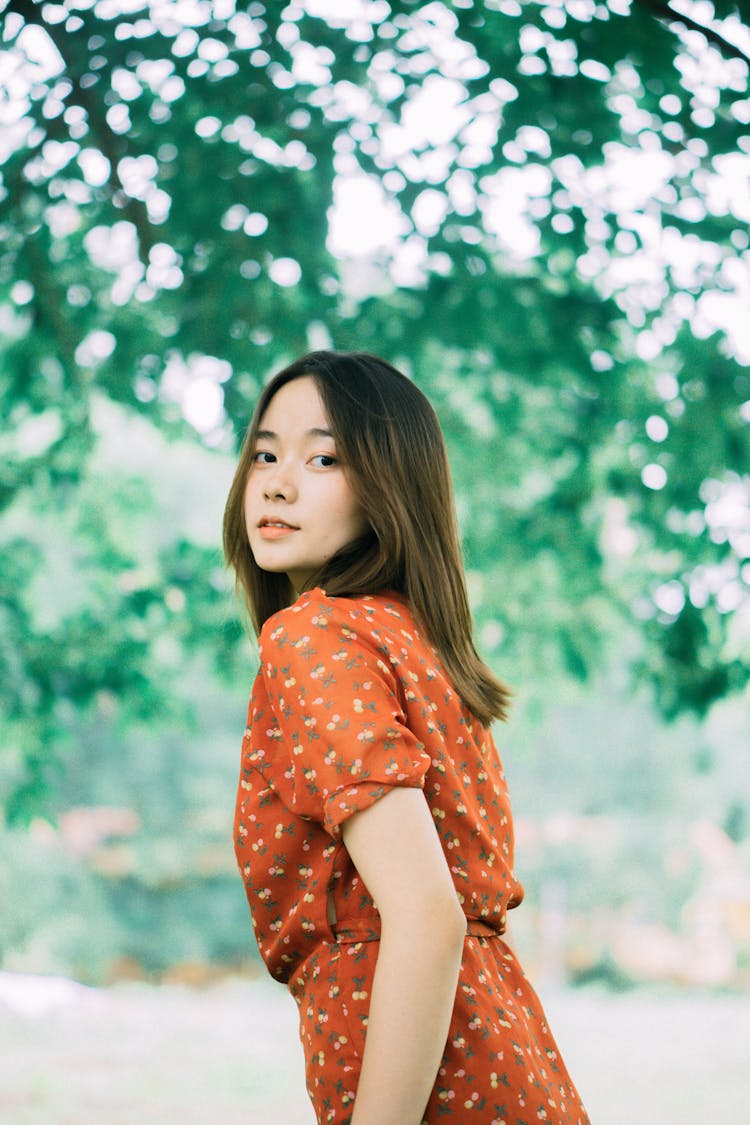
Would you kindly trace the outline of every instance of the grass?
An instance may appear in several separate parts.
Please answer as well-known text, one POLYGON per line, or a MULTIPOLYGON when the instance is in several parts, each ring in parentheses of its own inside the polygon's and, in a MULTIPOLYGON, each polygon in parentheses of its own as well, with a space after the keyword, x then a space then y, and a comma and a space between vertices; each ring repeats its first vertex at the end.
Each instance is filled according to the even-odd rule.
MULTIPOLYGON (((35 1004, 22 1005, 17 995, 10 1004, 0 988, 0 1120, 11 1125, 143 1125, 152 1121, 198 1125, 315 1125, 304 1090, 302 1056, 297 1037, 294 1004, 282 988, 266 980, 242 979, 195 991, 185 987, 127 984, 104 990, 62 989, 58 995, 50 982, 35 1004)), ((590 989, 544 996, 550 1021, 595 1125, 750 1125, 750 1008, 746 997, 642 991, 613 995, 590 989)))

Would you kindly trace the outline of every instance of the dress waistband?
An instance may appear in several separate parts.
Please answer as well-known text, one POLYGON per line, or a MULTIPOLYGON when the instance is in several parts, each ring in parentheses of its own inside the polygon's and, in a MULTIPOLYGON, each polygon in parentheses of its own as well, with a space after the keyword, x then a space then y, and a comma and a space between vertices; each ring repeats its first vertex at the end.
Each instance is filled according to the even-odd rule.
POLYGON ((505 932, 505 918, 500 919, 500 925, 492 925, 482 920, 474 918, 467 918, 467 935, 473 937, 502 938, 505 932))
MULTIPOLYGON (((353 919, 349 922, 343 921, 332 926, 332 932, 338 944, 372 942, 380 940, 380 929, 376 919, 364 920, 353 919)), ((497 926, 477 918, 467 917, 467 936, 487 938, 501 938, 505 932, 505 918, 503 915, 497 926)))

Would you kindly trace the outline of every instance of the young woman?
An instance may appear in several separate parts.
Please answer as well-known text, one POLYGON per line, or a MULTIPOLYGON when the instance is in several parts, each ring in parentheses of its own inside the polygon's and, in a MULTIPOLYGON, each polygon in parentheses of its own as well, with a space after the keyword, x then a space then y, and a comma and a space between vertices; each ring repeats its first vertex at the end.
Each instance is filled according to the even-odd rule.
POLYGON ((244 445, 225 511, 224 547, 260 638, 260 667, 250 700, 236 810, 235 846, 261 954, 274 977, 288 985, 298 1004, 308 1089, 319 1124, 414 1125, 444 1121, 501 1125, 584 1125, 588 1120, 535 995, 502 935, 507 913, 524 895, 513 873, 513 831, 505 779, 489 727, 506 713, 509 691, 480 660, 474 647, 447 459, 439 424, 426 398, 404 375, 374 355, 315 352, 278 373, 262 393, 244 445))

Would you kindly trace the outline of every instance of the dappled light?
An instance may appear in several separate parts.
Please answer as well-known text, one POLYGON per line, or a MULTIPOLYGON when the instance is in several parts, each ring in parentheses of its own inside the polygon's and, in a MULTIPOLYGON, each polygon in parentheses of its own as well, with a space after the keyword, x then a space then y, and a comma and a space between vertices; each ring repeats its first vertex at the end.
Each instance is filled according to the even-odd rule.
MULTIPOLYGON (((631 987, 745 992, 750 985, 750 794, 747 768, 750 631, 750 24, 732 0, 462 0, 458 2, 264 0, 6 0, 0 7, 0 547, 0 1002, 20 1020, 43 1018, 35 974, 60 977, 45 993, 50 1012, 93 1012, 85 986, 214 985, 214 1008, 247 1031, 217 981, 254 975, 258 964, 231 854, 230 816, 247 695, 257 666, 221 556, 221 511, 253 405, 270 374, 313 347, 375 352, 398 364, 432 400, 448 442, 478 647, 516 694, 512 723, 499 739, 517 812, 519 873, 528 890, 517 933, 532 973, 560 988, 580 984, 570 1009, 607 1030, 596 997, 618 993, 625 1028, 631 987)), ((705 1121, 674 1102, 659 1120, 705 1121)))

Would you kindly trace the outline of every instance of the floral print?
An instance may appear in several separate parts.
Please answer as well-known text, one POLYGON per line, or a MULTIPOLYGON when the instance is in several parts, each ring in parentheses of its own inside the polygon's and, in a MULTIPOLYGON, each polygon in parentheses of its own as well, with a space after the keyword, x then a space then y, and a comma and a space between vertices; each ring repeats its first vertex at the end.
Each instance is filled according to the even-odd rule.
POLYGON ((379 934, 379 915, 343 844, 340 825, 352 814, 371 805, 394 785, 424 789, 469 927, 446 1050, 424 1118, 427 1123, 447 1119, 501 1125, 584 1125, 588 1120, 558 1052, 538 1000, 503 938, 508 910, 520 904, 524 892, 513 874, 513 827, 506 783, 491 735, 462 704, 402 597, 392 594, 352 598, 330 598, 318 587, 267 621, 260 636, 260 667, 250 702, 236 807, 235 848, 260 952, 273 976, 287 984, 298 1003, 309 1093, 319 1122, 343 1125, 350 1120, 362 1055, 379 934))

